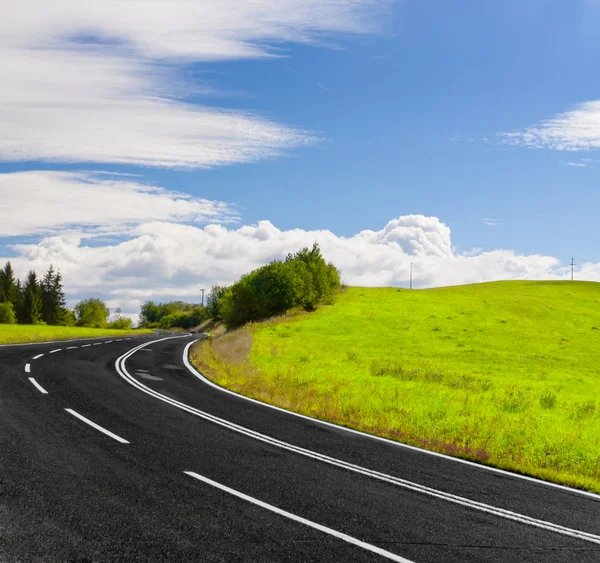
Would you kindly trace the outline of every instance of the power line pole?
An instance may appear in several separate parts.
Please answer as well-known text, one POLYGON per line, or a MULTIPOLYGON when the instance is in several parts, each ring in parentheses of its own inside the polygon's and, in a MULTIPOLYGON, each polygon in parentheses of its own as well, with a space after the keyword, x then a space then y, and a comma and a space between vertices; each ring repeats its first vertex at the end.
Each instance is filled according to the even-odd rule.
POLYGON ((413 283, 413 262, 411 262, 410 265, 410 289, 412 289, 413 283))
POLYGON ((571 281, 575 280, 574 279, 574 258, 572 258, 571 261, 571 281))
POLYGON ((202 307, 204 307, 204 297, 205 289, 201 289, 202 295, 202 307))

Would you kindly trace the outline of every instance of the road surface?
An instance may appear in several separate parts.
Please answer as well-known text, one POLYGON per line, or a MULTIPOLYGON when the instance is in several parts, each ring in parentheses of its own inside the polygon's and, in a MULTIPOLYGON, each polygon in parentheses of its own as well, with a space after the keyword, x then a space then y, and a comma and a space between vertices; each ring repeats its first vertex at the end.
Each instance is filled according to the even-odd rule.
POLYGON ((187 349, 194 337, 142 337, 0 347, 0 561, 74 561, 331 562, 410 561, 414 562, 521 561, 600 562, 600 497, 550 485, 362 435, 261 405, 209 385, 186 364, 187 349))

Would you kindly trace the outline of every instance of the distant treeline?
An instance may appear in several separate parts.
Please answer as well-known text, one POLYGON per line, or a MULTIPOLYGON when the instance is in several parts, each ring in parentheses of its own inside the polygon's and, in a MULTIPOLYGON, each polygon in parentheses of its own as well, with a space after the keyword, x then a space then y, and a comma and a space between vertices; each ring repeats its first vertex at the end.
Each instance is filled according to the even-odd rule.
POLYGON ((181 328, 186 329, 195 327, 209 318, 206 308, 198 304, 192 304, 181 301, 175 301, 163 303, 156 303, 152 301, 148 301, 142 305, 140 315, 140 326, 147 328, 160 328, 164 329, 175 328, 181 328))
POLYGON ((340 274, 333 264, 326 262, 321 253, 319 246, 316 242, 311 249, 304 248, 295 254, 289 254, 284 262, 275 261, 245 275, 231 286, 214 286, 209 295, 207 303, 208 314, 215 320, 222 320, 228 329, 239 327, 248 322, 261 320, 284 313, 294 307, 301 307, 309 311, 316 309, 321 304, 329 304, 333 302, 340 288, 340 274))
POLYGON ((4 268, 0 270, 0 324, 22 324, 45 325, 78 326, 106 328, 131 329, 132 320, 122 316, 117 308, 117 318, 108 323, 109 309, 102 300, 94 298, 83 300, 76 304, 73 310, 66 307, 66 303, 61 274, 51 265, 41 280, 33 270, 29 272, 23 282, 16 278, 10 262, 7 262, 4 268))
POLYGON ((206 307, 181 301, 158 303, 148 301, 142 305, 140 313, 140 327, 168 329, 173 328, 189 329, 197 326, 209 319, 223 322, 228 329, 236 328, 248 322, 261 320, 284 313, 293 307, 301 307, 309 311, 316 309, 319 305, 332 303, 340 288, 340 274, 333 264, 325 262, 319 247, 315 242, 312 249, 304 248, 295 254, 289 254, 285 261, 275 261, 243 276, 231 286, 213 286, 208 296, 206 307))
POLYGON ((62 325, 75 324, 73 313, 65 307, 65 299, 60 271, 56 273, 51 265, 41 281, 34 271, 30 271, 23 282, 16 278, 10 262, 7 262, 4 268, 0 270, 0 323, 5 324, 37 324, 62 325))

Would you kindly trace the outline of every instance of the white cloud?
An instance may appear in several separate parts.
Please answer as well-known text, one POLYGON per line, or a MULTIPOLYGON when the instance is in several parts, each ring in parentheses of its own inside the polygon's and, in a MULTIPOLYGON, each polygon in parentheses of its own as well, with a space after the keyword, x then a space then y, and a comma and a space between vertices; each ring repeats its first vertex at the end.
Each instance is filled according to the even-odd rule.
POLYGON ((573 110, 557 115, 523 131, 503 134, 503 138, 509 143, 538 148, 549 148, 557 150, 577 151, 595 149, 600 148, 600 100, 594 100, 577 105, 573 110))
POLYGON ((572 167, 580 167, 580 168, 589 166, 587 164, 582 162, 580 163, 570 161, 563 164, 565 164, 572 167))
POLYGON ((499 220, 498 219, 490 218, 482 218, 483 223, 487 226, 493 227, 501 224, 499 220))
MULTIPOLYGON (((72 301, 92 295, 105 298, 110 307, 121 307, 125 313, 137 313, 141 303, 147 299, 168 299, 179 298, 200 301, 200 288, 208 288, 215 283, 229 283, 250 270, 317 241, 326 257, 340 268, 345 282, 353 285, 374 286, 407 286, 410 264, 414 263, 415 284, 418 288, 505 279, 568 279, 569 271, 554 257, 538 255, 519 255, 510 250, 474 251, 462 254, 453 250, 450 229, 435 217, 409 215, 392 220, 379 231, 363 231, 351 237, 340 237, 329 231, 280 230, 268 221, 262 221, 255 225, 231 228, 216 223, 202 227, 164 222, 143 223, 133 229, 130 239, 120 243, 102 246, 87 246, 76 235, 47 237, 37 243, 16 245, 17 258, 11 259, 20 276, 32 267, 41 273, 51 262, 63 272, 69 297, 72 301)), ((586 264, 580 269, 579 278, 600 281, 600 264, 586 264)))
POLYGON ((83 172, 29 171, 0 174, 0 191, 2 198, 0 205, 0 237, 26 235, 72 229, 88 236, 94 235, 122 234, 135 225, 153 220, 201 223, 214 222, 230 222, 238 219, 237 212, 225 203, 196 198, 159 187, 143 184, 128 176, 112 176, 100 173, 83 172))
POLYGON ((276 56, 282 54, 281 45, 286 42, 320 43, 332 34, 373 32, 371 13, 378 11, 373 0, 263 0, 255 3, 244 0, 94 0, 86 3, 74 0, 30 0, 7 5, 0 19, 0 131, 0 160, 11 161, 35 160, 79 162, 103 162, 171 167, 209 167, 276 156, 286 149, 315 141, 312 135, 245 112, 221 110, 184 103, 176 98, 191 86, 179 82, 175 71, 181 64, 276 56))

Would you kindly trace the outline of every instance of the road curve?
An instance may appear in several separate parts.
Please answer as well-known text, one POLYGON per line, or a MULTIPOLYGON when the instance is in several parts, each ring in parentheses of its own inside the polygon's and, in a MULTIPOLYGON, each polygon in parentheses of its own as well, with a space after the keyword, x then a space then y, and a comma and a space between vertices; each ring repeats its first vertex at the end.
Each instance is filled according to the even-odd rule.
POLYGON ((548 485, 379 440, 294 415, 227 393, 202 381, 184 359, 191 337, 143 337, 126 340, 107 339, 0 348, 0 561, 350 561, 600 561, 600 497, 548 485))

